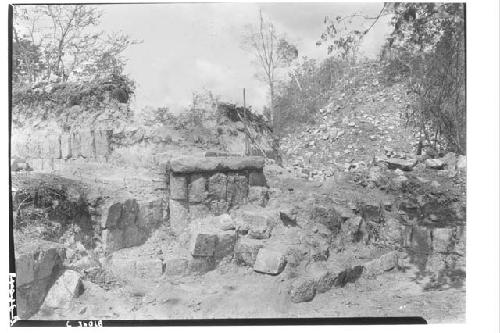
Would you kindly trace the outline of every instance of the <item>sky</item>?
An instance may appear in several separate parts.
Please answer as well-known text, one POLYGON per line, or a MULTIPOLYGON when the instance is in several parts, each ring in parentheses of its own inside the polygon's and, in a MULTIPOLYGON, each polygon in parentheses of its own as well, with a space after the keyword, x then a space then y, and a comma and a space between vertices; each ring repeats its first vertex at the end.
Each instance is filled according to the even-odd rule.
MULTIPOLYGON (((103 13, 100 26, 106 32, 122 32, 143 43, 128 48, 124 54, 127 60, 126 72, 136 81, 136 95, 133 107, 138 111, 146 106, 157 107, 168 107, 175 112, 182 111, 191 101, 193 91, 209 90, 223 100, 242 104, 242 89, 246 88, 247 105, 251 105, 256 110, 261 110, 267 102, 268 96, 265 83, 258 80, 255 74, 259 70, 250 53, 244 51, 242 47, 242 37, 245 25, 257 23, 259 8, 265 17, 272 21, 278 32, 285 34, 289 40, 298 47, 300 57, 305 56, 317 59, 325 58, 327 54, 326 48, 315 46, 324 28, 323 19, 327 16, 347 15, 357 13, 376 16, 382 7, 382 3, 197 3, 177 3, 173 4, 120 4, 99 6, 103 13)), ((377 55, 388 29, 387 21, 380 20, 366 37, 361 49, 362 53, 369 57, 373 57, 377 55)))

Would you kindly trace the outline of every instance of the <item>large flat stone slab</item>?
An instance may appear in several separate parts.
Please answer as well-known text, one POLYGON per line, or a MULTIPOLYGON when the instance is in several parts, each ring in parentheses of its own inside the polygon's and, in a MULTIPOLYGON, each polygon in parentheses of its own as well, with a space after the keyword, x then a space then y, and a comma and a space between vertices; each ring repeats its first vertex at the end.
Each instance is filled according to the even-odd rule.
POLYGON ((245 156, 241 157, 237 156, 223 157, 206 157, 186 156, 173 159, 170 162, 170 170, 175 173, 213 172, 218 171, 228 171, 251 170, 258 170, 263 168, 264 164, 264 157, 260 156, 245 156))

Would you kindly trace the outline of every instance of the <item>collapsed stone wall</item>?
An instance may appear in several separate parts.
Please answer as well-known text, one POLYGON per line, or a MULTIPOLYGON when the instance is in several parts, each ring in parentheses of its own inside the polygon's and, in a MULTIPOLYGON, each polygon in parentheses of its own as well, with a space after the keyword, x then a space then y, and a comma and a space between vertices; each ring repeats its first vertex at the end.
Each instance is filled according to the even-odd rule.
POLYGON ((176 234, 182 233, 189 225, 189 221, 209 215, 217 216, 223 214, 236 207, 247 203, 249 198, 252 194, 252 187, 259 187, 266 186, 266 181, 263 172, 264 158, 259 156, 248 156, 244 157, 182 157, 171 160, 168 166, 168 174, 170 198, 169 197, 170 226, 176 234))
POLYGON ((113 131, 106 129, 96 129, 94 130, 83 130, 59 133, 55 131, 36 131, 24 136, 22 135, 14 135, 12 139, 12 155, 20 158, 24 158, 32 169, 38 171, 54 171, 61 170, 69 160, 79 158, 83 158, 89 160, 106 161, 112 150, 111 142, 113 131))
POLYGON ((160 224, 164 222, 164 199, 158 199, 147 201, 138 201, 135 199, 126 199, 126 200, 113 202, 108 206, 104 208, 104 214, 101 218, 102 241, 104 250, 108 253, 124 248, 141 245, 148 239, 151 234, 160 224))

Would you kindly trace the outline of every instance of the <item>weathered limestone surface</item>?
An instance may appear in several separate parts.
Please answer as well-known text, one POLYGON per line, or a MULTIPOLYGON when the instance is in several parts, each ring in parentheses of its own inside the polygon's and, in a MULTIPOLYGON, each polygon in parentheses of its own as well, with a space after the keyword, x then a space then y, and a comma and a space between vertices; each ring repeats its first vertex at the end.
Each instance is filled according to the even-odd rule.
POLYGON ((225 171, 257 170, 263 169, 264 163, 264 158, 261 156, 249 156, 239 157, 235 156, 227 157, 195 157, 188 156, 174 159, 170 161, 170 166, 173 173, 191 173, 202 172, 225 171))
POLYGON ((27 319, 38 311, 48 291, 54 282, 62 266, 65 255, 65 249, 59 244, 40 240, 36 240, 35 242, 21 246, 16 247, 15 259, 16 271, 16 292, 17 312, 21 319, 27 319))
MULTIPOLYGON (((173 159, 167 165, 170 193, 169 197, 170 219, 170 225, 175 233, 180 234, 189 226, 190 221, 208 216, 220 216, 241 205, 247 204, 254 185, 260 188, 267 186, 263 172, 264 158, 260 156, 220 156, 198 157, 187 156, 173 159)), ((259 200, 264 206, 266 200, 259 200)))
POLYGON ((102 217, 101 223, 102 231, 102 239, 105 250, 109 253, 124 248, 140 245, 144 243, 150 235, 153 230, 163 221, 163 200, 159 199, 157 200, 139 203, 136 199, 128 199, 122 202, 114 202, 105 208, 105 213, 102 217))
POLYGON ((90 160, 105 160, 111 154, 112 150, 111 138, 113 134, 113 130, 101 130, 85 129, 69 132, 50 132, 44 131, 34 132, 27 136, 14 136, 12 144, 13 150, 13 155, 26 159, 29 165, 36 171, 50 172, 59 170, 64 166, 66 161, 78 158, 90 160))

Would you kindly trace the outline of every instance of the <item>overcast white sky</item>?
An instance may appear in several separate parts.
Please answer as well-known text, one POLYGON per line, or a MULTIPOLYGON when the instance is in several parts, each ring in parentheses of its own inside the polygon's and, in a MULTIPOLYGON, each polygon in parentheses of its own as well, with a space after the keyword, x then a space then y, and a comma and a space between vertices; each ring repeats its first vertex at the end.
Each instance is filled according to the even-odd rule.
MULTIPOLYGON (((273 22, 279 32, 285 33, 291 41, 297 45, 300 57, 305 56, 316 58, 326 57, 326 49, 315 45, 324 28, 323 21, 325 16, 345 15, 359 12, 369 15, 375 15, 380 11, 382 3, 349 4, 333 3, 216 3, 178 4, 121 4, 100 6, 104 13, 101 26, 105 31, 121 31, 144 43, 131 47, 125 54, 128 59, 127 71, 137 83, 136 100, 136 110, 146 106, 167 106, 177 111, 190 103, 193 90, 207 89, 227 100, 241 103, 243 86, 247 91, 247 103, 260 110, 266 102, 267 95, 266 86, 255 78, 255 73, 258 69, 252 62, 251 55, 241 49, 241 37, 245 24, 257 22, 258 10, 262 9, 263 14, 273 22)), ((380 21, 366 37, 362 50, 369 57, 377 54, 387 30, 387 22, 380 21)))

